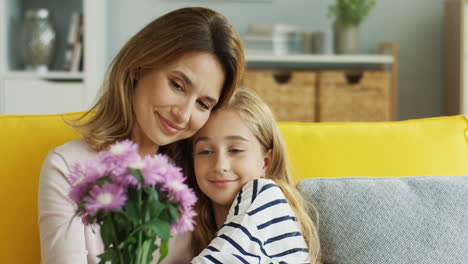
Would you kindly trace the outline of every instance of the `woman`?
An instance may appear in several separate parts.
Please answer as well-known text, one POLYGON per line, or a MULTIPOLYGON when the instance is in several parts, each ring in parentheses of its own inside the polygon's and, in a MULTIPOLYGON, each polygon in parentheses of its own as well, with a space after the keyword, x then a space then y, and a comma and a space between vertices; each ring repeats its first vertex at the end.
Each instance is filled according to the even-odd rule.
MULTIPOLYGON (((242 44, 235 30, 223 16, 211 10, 203 8, 184 8, 169 13, 151 22, 129 40, 113 61, 101 95, 96 104, 80 118, 81 122, 75 125, 84 137, 69 142, 52 150, 45 159, 41 172, 39 190, 39 221, 42 263, 96 263, 100 260, 96 257, 102 252, 102 242, 97 227, 93 229, 83 225, 76 217, 67 233, 67 224, 73 215, 75 208, 68 196, 71 187, 68 175, 70 163, 77 160, 87 160, 118 140, 131 139, 139 145, 139 152, 142 156, 163 151, 160 147, 190 137, 205 124, 212 110, 229 100, 239 80, 244 68, 244 58, 242 44)), ((181 234, 170 240, 170 252, 163 263, 188 263, 192 257, 190 247, 190 234, 181 234)), ((177 155, 177 149, 172 148, 171 155, 177 155)))

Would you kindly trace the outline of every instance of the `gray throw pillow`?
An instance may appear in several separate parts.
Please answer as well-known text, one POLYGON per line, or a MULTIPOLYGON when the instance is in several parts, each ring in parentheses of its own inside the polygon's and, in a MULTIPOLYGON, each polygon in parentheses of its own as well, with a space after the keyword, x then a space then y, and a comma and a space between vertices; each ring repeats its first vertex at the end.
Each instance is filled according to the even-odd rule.
POLYGON ((427 263, 468 264, 468 176, 418 176, 393 178, 387 177, 375 177, 317 178, 301 180, 298 185, 304 197, 318 209, 319 217, 319 232, 322 250, 322 259, 324 263, 354 263, 359 264, 394 263, 427 263))

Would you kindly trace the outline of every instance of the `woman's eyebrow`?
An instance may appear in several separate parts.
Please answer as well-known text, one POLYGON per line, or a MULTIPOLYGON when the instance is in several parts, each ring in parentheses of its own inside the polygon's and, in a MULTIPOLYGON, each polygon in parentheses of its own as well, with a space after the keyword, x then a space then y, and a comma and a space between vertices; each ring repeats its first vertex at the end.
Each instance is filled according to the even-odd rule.
POLYGON ((181 78, 182 78, 187 85, 193 88, 193 83, 188 76, 184 73, 178 70, 175 70, 174 73, 176 74, 181 78))

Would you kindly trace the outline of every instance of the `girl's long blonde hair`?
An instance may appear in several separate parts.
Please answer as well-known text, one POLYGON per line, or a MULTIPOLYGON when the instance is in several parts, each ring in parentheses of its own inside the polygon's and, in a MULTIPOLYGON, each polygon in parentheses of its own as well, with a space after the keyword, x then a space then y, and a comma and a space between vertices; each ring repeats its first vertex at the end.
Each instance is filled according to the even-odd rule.
MULTIPOLYGON (((295 186, 288 168, 287 152, 272 112, 264 101, 252 91, 239 88, 236 91, 231 99, 222 109, 228 109, 237 111, 241 118, 257 138, 262 146, 267 150, 272 150, 271 164, 267 173, 267 178, 272 179, 280 187, 293 210, 297 219, 300 224, 302 232, 309 250, 309 259, 315 263, 319 262, 320 244, 316 225, 311 218, 309 214, 314 214, 314 219, 318 220, 317 211, 303 199, 295 186)), ((217 230, 213 215, 213 212, 210 199, 200 191, 196 183, 193 168, 186 167, 186 173, 189 173, 189 184, 195 189, 199 199, 196 206, 198 215, 196 218, 196 226, 192 238, 193 253, 197 255, 205 248, 206 248, 214 237, 217 230)), ((191 150, 187 147, 186 151, 191 154, 191 150)), ((188 159, 191 162, 193 158, 188 159)))
POLYGON ((101 88, 101 94, 94 106, 81 117, 69 123, 79 131, 94 150, 99 151, 104 149, 116 141, 130 138, 135 119, 132 102, 136 81, 136 76, 141 68, 157 68, 173 61, 190 52, 207 52, 214 55, 223 67, 225 74, 225 79, 218 105, 223 105, 231 96, 237 86, 245 67, 245 61, 242 43, 236 31, 224 16, 210 9, 204 8, 182 8, 166 14, 156 19, 147 25, 129 40, 114 59, 106 76, 106 80, 101 88))

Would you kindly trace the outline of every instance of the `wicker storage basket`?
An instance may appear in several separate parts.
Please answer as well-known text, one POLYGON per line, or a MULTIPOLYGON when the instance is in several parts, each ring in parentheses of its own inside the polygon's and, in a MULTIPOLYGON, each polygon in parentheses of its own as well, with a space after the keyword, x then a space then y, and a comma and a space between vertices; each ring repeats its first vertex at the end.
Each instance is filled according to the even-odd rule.
POLYGON ((319 73, 318 82, 318 98, 319 103, 318 112, 318 121, 325 122, 360 121, 390 121, 390 100, 389 96, 390 82, 390 75, 388 72, 378 71, 344 72, 344 71, 324 71, 319 73))
POLYGON ((250 70, 245 73, 241 86, 254 90, 259 96, 263 98, 273 111, 277 121, 285 121, 312 122, 316 120, 315 115, 316 72, 295 71, 282 73, 268 70, 250 70))

